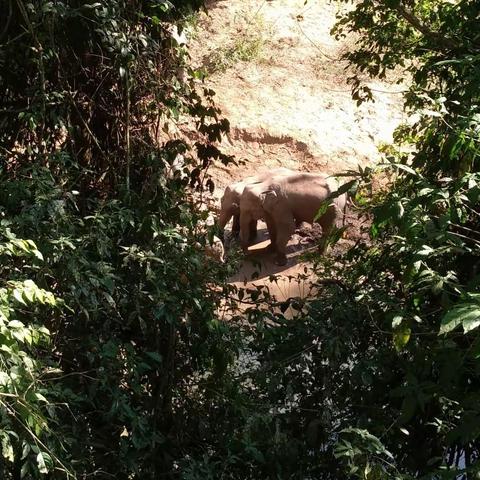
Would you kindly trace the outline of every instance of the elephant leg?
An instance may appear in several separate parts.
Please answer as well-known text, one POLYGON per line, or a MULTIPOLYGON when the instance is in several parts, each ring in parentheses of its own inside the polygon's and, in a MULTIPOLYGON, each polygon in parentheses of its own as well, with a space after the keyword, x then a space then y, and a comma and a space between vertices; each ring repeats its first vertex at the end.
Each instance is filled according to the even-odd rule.
POLYGON ((240 230, 240 215, 238 214, 234 214, 233 216, 232 231, 232 235, 235 239, 236 238, 239 236, 240 230))
POLYGON ((283 219, 282 217, 282 222, 277 224, 276 233, 276 240, 275 244, 276 250, 276 258, 275 263, 278 265, 284 265, 287 263, 286 250, 288 242, 295 230, 295 220, 291 214, 287 214, 283 219))
POLYGON ((276 244, 277 234, 276 227, 275 223, 273 219, 270 215, 265 215, 265 220, 269 234, 270 238, 270 243, 266 248, 267 251, 275 251, 276 249, 276 244))
POLYGON ((249 226, 249 239, 250 243, 253 243, 257 235, 257 221, 256 219, 252 219, 249 226))
POLYGON ((253 216, 243 210, 240 213, 240 230, 239 234, 240 238, 240 242, 243 250, 246 254, 248 252, 248 248, 251 244, 250 237, 250 230, 251 222, 255 220, 251 218, 253 216))

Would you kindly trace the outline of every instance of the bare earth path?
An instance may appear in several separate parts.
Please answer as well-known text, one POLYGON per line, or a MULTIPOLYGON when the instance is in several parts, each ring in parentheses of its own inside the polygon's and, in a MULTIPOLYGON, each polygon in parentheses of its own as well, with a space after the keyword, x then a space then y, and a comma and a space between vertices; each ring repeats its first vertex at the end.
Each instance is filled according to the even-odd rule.
MULTIPOLYGON (((374 89, 375 101, 358 107, 352 99, 346 80, 351 73, 340 59, 342 53, 356 40, 352 37, 337 41, 329 33, 335 21, 338 4, 327 0, 309 0, 305 6, 303 0, 218 0, 210 2, 208 15, 201 15, 198 29, 189 50, 196 67, 206 66, 211 72, 205 83, 216 92, 217 103, 231 123, 231 132, 222 145, 222 150, 246 163, 236 167, 216 167, 213 173, 219 197, 228 183, 259 171, 279 166, 308 171, 321 171, 334 173, 379 161, 378 146, 392 141, 393 130, 403 119, 400 93, 403 87, 393 83, 368 83, 374 89)), ((265 258, 261 278, 270 273, 294 274, 305 266, 297 263, 299 237, 295 236, 290 243, 292 252, 288 265, 282 269, 274 266, 269 258, 265 258)), ((287 282, 283 287, 274 287, 280 297, 306 294, 287 282)), ((232 281, 240 283, 249 279, 252 269, 247 263, 232 281)))

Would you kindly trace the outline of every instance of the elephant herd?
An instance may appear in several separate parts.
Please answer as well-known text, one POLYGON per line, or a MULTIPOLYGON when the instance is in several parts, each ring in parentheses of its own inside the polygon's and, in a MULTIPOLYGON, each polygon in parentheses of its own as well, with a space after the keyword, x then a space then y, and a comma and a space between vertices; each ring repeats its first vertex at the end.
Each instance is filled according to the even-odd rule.
POLYGON ((317 222, 321 225, 324 236, 328 235, 333 227, 339 227, 343 222, 347 200, 346 194, 333 196, 326 209, 318 216, 319 210, 338 187, 334 178, 322 173, 311 173, 296 171, 285 168, 276 168, 242 180, 227 186, 221 200, 221 205, 218 221, 219 230, 223 234, 226 225, 233 216, 232 232, 233 236, 239 236, 242 247, 245 253, 254 240, 257 232, 257 220, 265 220, 271 241, 268 249, 275 252, 275 261, 279 266, 287 263, 286 250, 287 244, 296 227, 303 222, 312 223, 317 222))

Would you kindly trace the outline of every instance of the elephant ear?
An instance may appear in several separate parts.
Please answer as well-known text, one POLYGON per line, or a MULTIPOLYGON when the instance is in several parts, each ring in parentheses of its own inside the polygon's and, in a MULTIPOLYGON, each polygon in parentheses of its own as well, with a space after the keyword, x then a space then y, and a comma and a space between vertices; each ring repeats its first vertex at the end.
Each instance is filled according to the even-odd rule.
POLYGON ((277 194, 274 190, 269 190, 263 193, 262 192, 261 199, 262 205, 266 212, 267 211, 272 211, 279 201, 279 198, 277 194))

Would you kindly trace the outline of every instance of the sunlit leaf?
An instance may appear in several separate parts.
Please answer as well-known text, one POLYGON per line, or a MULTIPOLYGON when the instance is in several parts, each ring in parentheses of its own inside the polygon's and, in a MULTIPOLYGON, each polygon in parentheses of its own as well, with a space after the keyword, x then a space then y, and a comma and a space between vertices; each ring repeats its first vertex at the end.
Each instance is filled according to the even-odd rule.
POLYGON ((457 326, 462 325, 465 333, 474 329, 480 325, 480 305, 475 303, 465 303, 458 305, 453 308, 442 317, 439 334, 445 334, 454 330, 457 326))
POLYGON ((402 325, 393 331, 393 339, 395 347, 398 351, 402 350, 406 346, 410 339, 411 329, 406 325, 402 325))
POLYGON ((45 462, 44 454, 41 452, 40 451, 37 455, 36 459, 37 461, 37 465, 40 473, 45 474, 49 473, 48 472, 48 469, 45 462))
POLYGON ((2 445, 2 454, 4 458, 8 461, 13 463, 15 458, 14 457, 14 451, 9 436, 4 432, 3 431, 1 443, 2 445))

